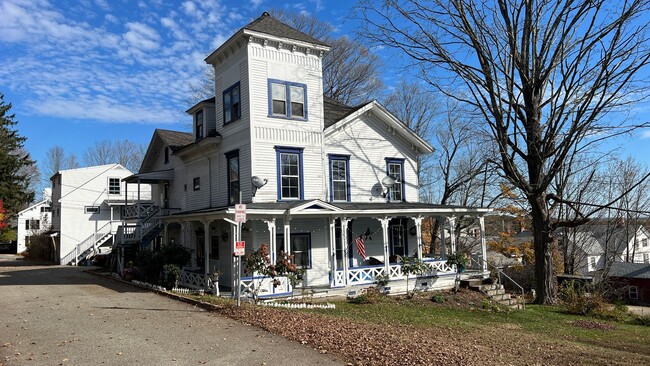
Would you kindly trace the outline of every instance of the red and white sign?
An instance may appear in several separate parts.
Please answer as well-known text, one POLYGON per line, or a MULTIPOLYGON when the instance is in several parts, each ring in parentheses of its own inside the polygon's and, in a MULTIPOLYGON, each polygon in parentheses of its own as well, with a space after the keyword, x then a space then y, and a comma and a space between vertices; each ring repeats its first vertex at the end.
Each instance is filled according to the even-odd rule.
POLYGON ((235 243, 235 247, 234 256, 244 256, 245 254, 245 241, 236 241, 235 243))
POLYGON ((246 220, 246 205, 244 204, 236 204, 235 207, 235 222, 245 222, 246 220))

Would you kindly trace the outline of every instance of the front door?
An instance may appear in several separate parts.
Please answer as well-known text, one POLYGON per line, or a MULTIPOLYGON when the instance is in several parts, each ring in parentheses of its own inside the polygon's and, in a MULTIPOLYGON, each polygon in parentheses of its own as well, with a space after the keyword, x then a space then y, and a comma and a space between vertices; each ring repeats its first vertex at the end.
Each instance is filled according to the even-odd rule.
POLYGON ((408 249, 407 245, 408 241, 407 232, 407 219, 392 219, 389 223, 389 232, 390 252, 391 256, 399 256, 401 257, 408 256, 408 249))

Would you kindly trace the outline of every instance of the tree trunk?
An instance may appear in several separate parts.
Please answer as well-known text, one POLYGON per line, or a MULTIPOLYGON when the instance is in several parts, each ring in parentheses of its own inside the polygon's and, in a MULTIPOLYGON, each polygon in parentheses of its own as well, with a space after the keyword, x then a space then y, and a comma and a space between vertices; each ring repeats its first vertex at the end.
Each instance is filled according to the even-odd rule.
POLYGON ((536 296, 535 303, 540 304, 553 304, 555 301, 555 287, 552 252, 553 242, 553 234, 550 223, 550 218, 547 209, 544 194, 537 196, 532 196, 528 199, 531 205, 532 225, 534 238, 535 260, 535 284, 536 296))

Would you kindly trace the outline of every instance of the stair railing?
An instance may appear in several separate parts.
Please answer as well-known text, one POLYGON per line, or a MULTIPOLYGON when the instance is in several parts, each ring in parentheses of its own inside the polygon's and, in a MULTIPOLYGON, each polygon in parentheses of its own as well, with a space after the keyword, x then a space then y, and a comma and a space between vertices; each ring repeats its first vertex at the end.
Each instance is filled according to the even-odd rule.
MULTIPOLYGON (((502 275, 515 285, 515 286, 519 288, 521 292, 521 301, 522 309, 525 309, 525 293, 524 288, 515 281, 509 276, 501 269, 490 263, 485 258, 481 258, 481 261, 485 263, 489 269, 490 267, 496 271, 498 276, 498 280, 499 284, 502 284, 502 275)), ((473 261, 480 266, 483 264, 471 257, 470 256, 470 261, 473 261)))
POLYGON ((104 225, 80 243, 61 259, 60 264, 66 265, 74 261, 76 266, 78 264, 79 256, 83 253, 89 249, 94 248, 97 241, 101 239, 105 236, 104 230, 108 227, 107 233, 111 232, 111 222, 109 221, 104 225))

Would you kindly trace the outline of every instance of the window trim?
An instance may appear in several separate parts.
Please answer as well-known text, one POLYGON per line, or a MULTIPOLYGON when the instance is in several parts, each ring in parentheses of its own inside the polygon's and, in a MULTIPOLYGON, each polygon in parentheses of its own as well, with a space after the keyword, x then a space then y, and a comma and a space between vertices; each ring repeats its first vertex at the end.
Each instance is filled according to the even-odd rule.
POLYGON ((638 297, 639 293, 638 288, 637 286, 629 286, 628 293, 629 299, 634 300, 638 300, 639 296, 638 297), (634 293, 634 297, 633 295, 634 293))
POLYGON ((268 105, 268 117, 273 118, 296 120, 304 121, 308 121, 307 86, 306 84, 275 79, 267 79, 268 105), (286 94, 285 114, 273 114, 273 105, 272 84, 277 84, 284 85, 286 94), (290 88, 291 86, 303 88, 303 112, 304 116, 300 117, 293 117, 291 111, 291 101, 290 88))
MULTIPOLYGON (((313 268, 312 261, 312 240, 310 232, 298 232, 296 233, 290 233, 290 242, 293 237, 297 237, 302 236, 307 237, 308 247, 307 245, 308 266, 299 267, 307 270, 313 268)), ((284 233, 277 233, 276 236, 277 254, 281 250, 285 250, 284 245, 284 233), (279 249, 281 245, 282 249, 279 249)), ((294 248, 292 245, 290 255, 294 255, 294 259, 293 263, 297 265, 294 254, 295 252, 294 248)))
POLYGON ((108 177, 108 194, 111 195, 121 195, 121 179, 118 177, 108 177), (115 181, 116 179, 118 184, 117 187, 117 193, 112 192, 111 189, 111 180, 115 181))
POLYGON ((194 177, 193 180, 193 191, 200 191, 200 177, 194 177))
POLYGON ((304 200, 304 181, 303 158, 303 154, 304 148, 298 147, 275 146, 276 154, 276 161, 277 183, 277 201, 285 201, 304 200), (282 197, 282 189, 281 154, 294 154, 298 155, 298 159, 299 169, 298 173, 299 175, 299 197, 295 198, 291 197, 285 198, 282 197))
POLYGON ((202 108, 195 113, 194 117, 195 135, 195 139, 197 140, 203 138, 205 135, 203 129, 204 131, 204 125, 205 121, 204 114, 202 108), (198 118, 200 114, 201 118, 201 123, 199 126, 199 118, 198 118))
POLYGON ((239 81, 234 84, 223 91, 222 96, 222 111, 223 125, 225 126, 238 120, 241 119, 241 90, 240 83, 239 81), (237 114, 235 117, 232 108, 232 92, 236 87, 239 92, 239 100, 237 114), (231 103, 230 104, 231 120, 226 122, 226 105, 225 100, 226 94, 230 94, 231 103))
POLYGON ((387 196, 388 198, 388 202, 406 202, 405 189, 406 183, 404 166, 405 164, 405 158, 385 158, 386 164, 386 175, 390 175, 390 164, 401 165, 401 181, 399 182, 401 187, 401 200, 397 201, 392 199, 391 196, 393 192, 392 187, 387 196))
POLYGON ((330 202, 351 202, 350 179, 350 165, 349 163, 350 159, 350 155, 334 154, 328 154, 329 162, 329 184, 330 198, 330 202), (346 169, 346 200, 334 200, 334 192, 333 188, 334 184, 333 177, 333 170, 332 163, 335 161, 344 161, 346 169))
POLYGON ((227 182, 228 204, 231 205, 237 203, 238 197, 233 198, 232 196, 231 185, 232 181, 230 175, 230 160, 236 158, 238 163, 237 166, 237 174, 238 178, 237 183, 239 191, 241 193, 241 184, 239 152, 239 149, 225 153, 226 161, 226 174, 227 182))
POLYGON ((101 212, 100 206, 84 206, 84 213, 89 214, 97 214, 101 212))

